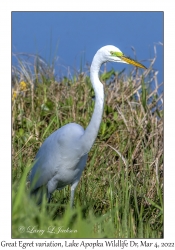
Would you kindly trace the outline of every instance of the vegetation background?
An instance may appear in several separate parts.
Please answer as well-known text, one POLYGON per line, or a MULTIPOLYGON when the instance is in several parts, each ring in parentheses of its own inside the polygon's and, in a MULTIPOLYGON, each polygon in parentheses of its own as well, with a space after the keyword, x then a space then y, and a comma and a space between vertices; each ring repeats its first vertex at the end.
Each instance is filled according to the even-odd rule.
POLYGON ((70 187, 68 186, 62 190, 53 192, 51 204, 47 204, 45 200, 39 208, 29 196, 28 189, 27 176, 31 168, 35 156, 44 139, 57 129, 69 122, 76 122, 86 128, 92 116, 94 105, 94 93, 90 81, 88 68, 69 74, 61 79, 57 79, 54 73, 55 62, 51 65, 47 65, 39 56, 35 56, 33 63, 28 59, 17 57, 18 65, 12 67, 12 177, 12 238, 19 238, 156 238, 163 238, 163 99, 162 94, 157 95, 160 85, 157 80, 156 73, 153 69, 155 58, 151 61, 149 69, 145 71, 134 68, 127 76, 124 70, 120 72, 112 70, 107 72, 104 65, 100 73, 100 77, 105 89, 105 102, 103 118, 97 138, 89 154, 88 161, 75 194, 74 210, 69 210, 70 187), (40 230, 44 230, 43 234, 40 230))

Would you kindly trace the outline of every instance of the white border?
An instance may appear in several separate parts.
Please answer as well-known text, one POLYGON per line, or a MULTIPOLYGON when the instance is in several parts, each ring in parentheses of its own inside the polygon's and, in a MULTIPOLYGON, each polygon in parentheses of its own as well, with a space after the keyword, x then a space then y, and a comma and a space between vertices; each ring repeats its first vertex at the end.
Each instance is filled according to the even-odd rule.
POLYGON ((164 11, 164 19, 165 23, 164 40, 165 46, 164 51, 165 87, 164 85, 165 93, 165 134, 164 132, 165 162, 164 170, 165 178, 165 196, 164 200, 165 204, 165 228, 164 242, 173 242, 174 238, 175 210, 174 186, 175 178, 175 162, 174 158, 175 152, 175 114, 174 108, 175 106, 175 88, 175 78, 174 74, 175 70, 174 61, 174 48, 175 44, 174 27, 175 20, 174 16, 174 6, 173 1, 167 1, 153 0, 141 1, 137 0, 133 1, 128 0, 118 1, 94 1, 51 1, 20 1, 11 0, 1 2, 0 19, 0 34, 1 64, 0 101, 0 156, 0 175, 1 179, 0 184, 1 199, 0 214, 0 237, 6 240, 11 241, 11 174, 11 90, 11 11, 42 11, 64 10, 67 11, 80 10, 93 11, 164 11))

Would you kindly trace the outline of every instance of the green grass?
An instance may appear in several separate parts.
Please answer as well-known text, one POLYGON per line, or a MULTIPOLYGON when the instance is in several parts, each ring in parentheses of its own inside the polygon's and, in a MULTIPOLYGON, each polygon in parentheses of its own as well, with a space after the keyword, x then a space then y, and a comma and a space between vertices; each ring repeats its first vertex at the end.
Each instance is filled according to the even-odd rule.
POLYGON ((57 82, 50 69, 43 71, 38 66, 33 64, 35 72, 33 76, 25 63, 21 61, 21 68, 13 70, 13 77, 12 126, 12 150, 13 156, 12 177, 13 181, 12 190, 12 238, 159 238, 163 237, 163 124, 162 111, 151 113, 152 103, 148 106, 147 99, 150 91, 145 88, 144 76, 137 71, 132 72, 129 78, 114 71, 103 73, 102 78, 105 88, 105 102, 103 118, 98 136, 89 154, 88 161, 75 194, 74 209, 69 209, 70 190, 69 186, 60 191, 54 191, 50 205, 45 200, 39 208, 29 196, 26 180, 36 154, 43 141, 54 131, 65 124, 71 122, 79 123, 84 127, 88 126, 94 107, 94 102, 92 98, 94 95, 88 75, 82 74, 75 76, 71 79, 65 78, 57 82), (140 98, 135 98, 136 89, 142 93, 140 98), (109 81, 113 75, 113 83, 106 85, 104 81, 109 81), (20 83, 22 78, 24 84, 20 83))

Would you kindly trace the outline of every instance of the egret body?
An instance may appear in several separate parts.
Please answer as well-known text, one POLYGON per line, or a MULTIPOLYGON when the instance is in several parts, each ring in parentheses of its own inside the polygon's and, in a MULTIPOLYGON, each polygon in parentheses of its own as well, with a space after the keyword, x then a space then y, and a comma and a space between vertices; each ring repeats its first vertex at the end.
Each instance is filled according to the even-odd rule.
POLYGON ((98 74, 102 64, 108 61, 131 64, 137 67, 146 68, 145 66, 127 57, 117 48, 111 45, 107 45, 98 50, 93 59, 90 70, 90 78, 95 94, 95 106, 93 114, 89 124, 85 130, 79 124, 73 123, 69 123, 52 133, 44 142, 36 155, 34 165, 29 176, 29 178, 31 185, 31 194, 35 194, 40 193, 39 198, 41 202, 44 187, 47 192, 47 197, 49 201, 52 194, 57 189, 62 189, 67 185, 71 185, 71 196, 70 200, 71 208, 73 205, 74 193, 84 169, 87 161, 88 154, 97 136, 102 118, 104 101, 104 91, 103 84, 100 82, 98 74))

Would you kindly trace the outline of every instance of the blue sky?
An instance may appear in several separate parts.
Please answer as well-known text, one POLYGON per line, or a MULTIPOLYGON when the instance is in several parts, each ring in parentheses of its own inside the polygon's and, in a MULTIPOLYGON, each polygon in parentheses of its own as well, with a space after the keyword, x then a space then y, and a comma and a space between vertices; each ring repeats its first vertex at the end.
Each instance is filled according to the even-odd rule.
MULTIPOLYGON (((145 66, 149 67, 149 61, 143 61, 154 57, 154 45, 160 42, 163 43, 163 12, 12 12, 12 52, 17 53, 23 53, 38 54, 44 58, 47 62, 51 61, 55 54, 58 56, 58 65, 56 68, 56 73, 59 74, 61 65, 79 70, 80 68, 81 58, 83 58, 84 65, 86 62, 90 64, 94 55, 99 48, 105 45, 112 44, 119 48, 125 54, 135 59, 131 46, 135 47, 137 60, 142 62, 145 66)), ((163 80, 163 46, 157 44, 157 57, 154 69, 158 70, 158 80, 160 84, 163 80)), ((132 68, 132 66, 121 64, 108 63, 108 69, 113 68, 120 70, 127 67, 126 72, 129 72, 132 68)))

